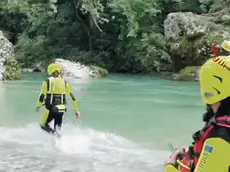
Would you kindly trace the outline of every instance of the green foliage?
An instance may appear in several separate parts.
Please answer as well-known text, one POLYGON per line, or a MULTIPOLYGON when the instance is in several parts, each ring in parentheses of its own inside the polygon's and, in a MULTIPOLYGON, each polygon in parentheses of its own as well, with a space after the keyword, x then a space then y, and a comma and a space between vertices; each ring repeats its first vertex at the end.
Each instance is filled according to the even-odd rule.
POLYGON ((160 1, 144 0, 120 0, 116 1, 84 0, 61 1, 35 0, 37 1, 26 0, 19 4, 19 0, 9 1, 4 0, 2 4, 6 5, 9 14, 16 13, 26 16, 26 20, 27 24, 22 34, 18 36, 18 41, 16 45, 16 54, 19 61, 23 67, 27 67, 31 66, 35 63, 41 61, 45 62, 50 61, 54 58, 63 58, 78 61, 87 64, 99 65, 113 71, 122 72, 151 72, 156 70, 160 70, 159 66, 160 56, 158 52, 164 50, 165 41, 163 35, 163 30, 161 24, 164 21, 160 14, 163 9, 163 5, 160 1))
POLYGON ((165 1, 165 13, 167 14, 171 12, 179 12, 177 11, 184 12, 191 12, 195 13, 200 14, 202 13, 201 4, 201 2, 199 2, 203 0, 166 0, 165 1))
MULTIPOLYGON (((156 18, 158 13, 162 12, 161 11, 158 6, 158 2, 157 1, 149 0, 141 1, 143 0, 117 0, 109 4, 109 7, 112 8, 112 11, 118 13, 122 13, 125 17, 126 19, 125 24, 126 22, 126 27, 122 27, 121 29, 120 40, 121 38, 122 40, 123 36, 131 37, 137 37, 138 31, 141 31, 142 27, 146 26, 147 22, 149 27, 151 27, 154 21, 154 18, 156 18), (151 18, 152 22, 150 20, 151 18)), ((151 28, 154 29, 154 26, 151 28)))
POLYGON ((3 75, 3 79, 6 80, 19 80, 21 75, 21 71, 19 66, 17 62, 14 58, 10 57, 8 59, 7 57, 4 63, 5 69, 5 71, 3 75))
POLYGON ((151 73, 156 71, 171 70, 171 62, 169 57, 166 52, 166 42, 163 32, 163 21, 168 13, 176 11, 190 11, 195 13, 208 12, 215 3, 211 0, 68 0, 70 1, 62 0, 0 0, 0 30, 10 32, 14 38, 10 39, 15 45, 17 58, 22 67, 29 67, 38 62, 43 62, 44 66, 55 58, 62 58, 77 61, 89 65, 94 65, 103 67, 111 71, 120 72, 147 73, 151 73))
POLYGON ((200 7, 202 10, 202 11, 206 13, 209 12, 210 9, 212 4, 213 4, 214 0, 199 0, 200 4, 201 3, 200 7))
POLYGON ((117 49, 125 56, 120 61, 117 66, 121 66, 119 70, 122 71, 128 70, 134 72, 139 72, 150 73, 157 70, 160 70, 159 65, 162 59, 160 57, 159 52, 164 51, 165 44, 165 40, 163 34, 163 29, 160 24, 164 21, 160 18, 160 14, 163 10, 163 6, 160 1, 144 0, 146 1, 138 0, 117 0, 119 1, 114 1, 108 5, 114 13, 114 17, 122 13, 123 15, 122 17, 117 19, 120 24, 120 33, 118 38, 121 44, 117 44, 117 49))
POLYGON ((227 4, 222 2, 225 0, 205 0, 207 1, 211 1, 209 12, 212 13, 220 11, 225 8, 229 8, 227 4))

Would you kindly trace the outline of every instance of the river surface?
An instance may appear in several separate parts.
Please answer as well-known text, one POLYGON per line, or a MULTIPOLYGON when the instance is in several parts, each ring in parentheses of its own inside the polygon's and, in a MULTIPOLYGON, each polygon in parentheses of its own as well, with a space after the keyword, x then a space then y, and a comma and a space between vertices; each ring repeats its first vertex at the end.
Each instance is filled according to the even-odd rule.
POLYGON ((198 83, 169 81, 155 77, 124 75, 111 75, 105 79, 100 79, 89 81, 84 80, 70 81, 75 95, 78 100, 82 116, 81 121, 75 118, 73 109, 69 100, 69 111, 65 114, 61 140, 57 139, 40 130, 39 123, 44 108, 39 112, 35 112, 35 107, 42 81, 46 77, 38 72, 34 74, 24 74, 21 81, 5 82, 0 82, 0 106, 1 110, 0 131, 0 172, 115 172, 163 172, 163 165, 165 160, 170 154, 168 143, 171 142, 174 146, 190 144, 192 140, 191 135, 203 125, 201 121, 204 110, 204 106, 201 100, 198 83))

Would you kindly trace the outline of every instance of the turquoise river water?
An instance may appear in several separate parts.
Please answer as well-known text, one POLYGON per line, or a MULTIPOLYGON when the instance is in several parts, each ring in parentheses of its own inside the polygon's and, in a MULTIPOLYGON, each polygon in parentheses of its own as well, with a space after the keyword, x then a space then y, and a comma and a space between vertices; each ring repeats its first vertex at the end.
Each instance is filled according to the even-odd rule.
POLYGON ((46 77, 38 72, 34 74, 24 74, 21 81, 3 82, 0 83, 0 106, 1 110, 0 135, 0 172, 7 172, 101 172, 162 172, 165 159, 171 154, 167 146, 170 141, 174 146, 190 144, 192 140, 192 134, 203 125, 201 121, 204 110, 204 106, 201 100, 198 83, 169 81, 161 79, 157 77, 122 75, 111 75, 107 78, 103 79, 96 79, 91 81, 83 80, 70 81, 75 95, 78 100, 82 116, 81 121, 75 118, 73 109, 69 100, 69 111, 65 114, 61 139, 56 139, 41 131, 39 127, 39 122, 43 109, 36 113, 35 107, 42 81, 46 77))

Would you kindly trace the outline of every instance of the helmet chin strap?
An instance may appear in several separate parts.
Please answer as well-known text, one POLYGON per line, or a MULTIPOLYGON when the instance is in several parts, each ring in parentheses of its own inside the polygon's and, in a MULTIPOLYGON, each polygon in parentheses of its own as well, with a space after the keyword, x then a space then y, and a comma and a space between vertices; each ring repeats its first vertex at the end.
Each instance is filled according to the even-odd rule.
POLYGON ((224 115, 230 116, 230 97, 229 97, 225 98, 225 99, 221 101, 220 107, 219 107, 217 112, 216 113, 217 116, 226 116, 224 115))
POLYGON ((209 122, 210 119, 214 116, 215 116, 215 114, 212 109, 210 105, 207 104, 206 106, 208 106, 206 108, 207 112, 203 114, 203 121, 205 122, 209 122))
POLYGON ((225 99, 220 102, 220 105, 216 113, 214 113, 212 107, 211 109, 211 105, 206 104, 207 108, 206 106, 207 112, 203 114, 203 120, 204 122, 208 122, 212 117, 217 116, 230 116, 230 97, 229 97, 225 99))
POLYGON ((227 98, 221 101, 220 104, 220 105, 216 113, 214 113, 212 107, 211 109, 211 105, 206 104, 207 108, 206 107, 207 111, 207 112, 203 114, 203 120, 204 122, 208 122, 212 117, 217 116, 230 116, 230 97, 227 97, 227 98))

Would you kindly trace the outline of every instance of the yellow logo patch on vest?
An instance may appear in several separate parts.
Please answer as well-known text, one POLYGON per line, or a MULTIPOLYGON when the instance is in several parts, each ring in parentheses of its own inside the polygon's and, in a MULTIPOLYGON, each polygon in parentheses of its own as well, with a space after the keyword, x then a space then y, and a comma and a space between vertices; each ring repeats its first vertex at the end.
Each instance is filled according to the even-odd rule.
POLYGON ((64 105, 56 105, 56 107, 58 110, 58 112, 66 112, 66 106, 64 105))

